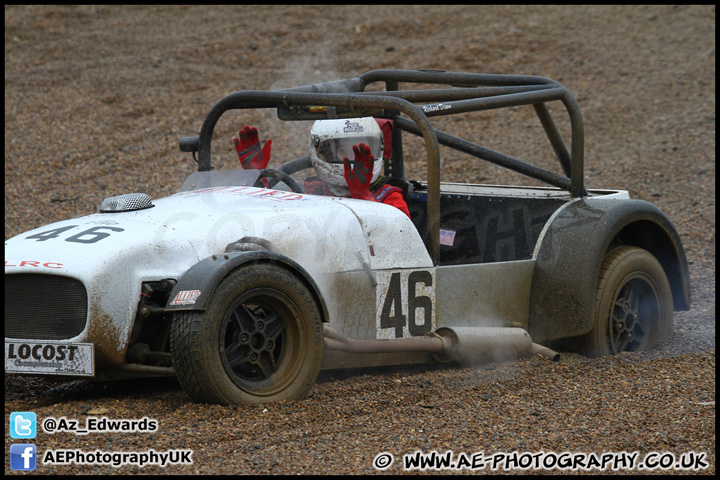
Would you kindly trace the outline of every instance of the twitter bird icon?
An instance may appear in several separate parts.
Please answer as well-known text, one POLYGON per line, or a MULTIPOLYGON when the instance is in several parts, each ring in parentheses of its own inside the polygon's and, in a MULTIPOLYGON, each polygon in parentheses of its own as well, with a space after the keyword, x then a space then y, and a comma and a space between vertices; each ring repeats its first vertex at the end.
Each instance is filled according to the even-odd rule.
POLYGON ((9 426, 11 438, 20 439, 31 439, 36 437, 37 427, 37 423, 36 414, 33 412, 13 412, 10 416, 9 426))

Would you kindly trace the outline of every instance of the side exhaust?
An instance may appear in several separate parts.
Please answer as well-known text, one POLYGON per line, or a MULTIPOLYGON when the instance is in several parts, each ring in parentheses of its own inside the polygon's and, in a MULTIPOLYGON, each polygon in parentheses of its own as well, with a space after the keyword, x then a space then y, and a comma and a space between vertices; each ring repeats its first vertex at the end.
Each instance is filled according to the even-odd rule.
POLYGON ((558 361, 560 357, 560 354, 552 350, 551 349, 535 343, 532 343, 532 355, 540 355, 545 357, 553 361, 558 361))
POLYGON ((360 340, 348 339, 325 323, 324 328, 324 344, 326 349, 352 353, 369 354, 407 352, 429 352, 440 362, 457 361, 463 363, 477 363, 508 360, 540 354, 554 361, 559 360, 559 354, 550 349, 532 342, 529 335, 525 330, 518 328, 490 327, 442 327, 425 336, 394 339, 360 340))

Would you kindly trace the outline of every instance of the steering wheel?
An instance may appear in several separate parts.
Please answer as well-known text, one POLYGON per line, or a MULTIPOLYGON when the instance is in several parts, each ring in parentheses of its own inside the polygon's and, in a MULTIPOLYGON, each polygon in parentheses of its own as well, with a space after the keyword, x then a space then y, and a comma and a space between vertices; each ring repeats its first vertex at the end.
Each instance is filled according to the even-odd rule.
POLYGON ((259 176, 253 186, 260 188, 265 186, 261 179, 268 178, 272 178, 276 181, 268 184, 272 187, 282 180, 293 192, 303 194, 303 190, 292 177, 286 173, 279 170, 267 168, 269 169, 264 169, 259 172, 259 176))
POLYGON ((285 173, 291 175, 300 171, 307 169, 314 168, 309 155, 304 157, 298 158, 288 162, 278 167, 278 170, 285 173))

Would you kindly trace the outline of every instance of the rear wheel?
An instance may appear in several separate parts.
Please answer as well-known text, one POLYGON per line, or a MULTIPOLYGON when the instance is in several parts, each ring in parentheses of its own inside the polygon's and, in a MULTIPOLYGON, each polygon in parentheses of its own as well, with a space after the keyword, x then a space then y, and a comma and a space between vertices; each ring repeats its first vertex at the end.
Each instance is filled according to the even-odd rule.
POLYGON ((183 312, 175 315, 172 323, 170 344, 174 366, 180 383, 194 401, 232 405, 304 398, 313 386, 319 371, 323 350, 322 321, 315 299, 303 282, 285 269, 270 263, 242 267, 229 275, 219 284, 205 312, 183 312))
POLYGON ((592 331, 582 337, 580 347, 585 355, 592 357, 616 354, 625 351, 644 351, 650 349, 659 341, 669 337, 673 324, 673 306, 671 289, 663 269, 655 257, 647 251, 637 247, 623 246, 611 250, 606 256, 602 264, 597 289, 592 331))

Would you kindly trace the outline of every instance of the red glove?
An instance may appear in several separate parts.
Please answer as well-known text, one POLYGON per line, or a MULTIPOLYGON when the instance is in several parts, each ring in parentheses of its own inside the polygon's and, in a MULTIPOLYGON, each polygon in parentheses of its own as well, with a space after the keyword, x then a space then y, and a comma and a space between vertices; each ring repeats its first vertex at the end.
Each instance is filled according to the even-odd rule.
POLYGON ((238 136, 233 137, 233 143, 238 154, 239 160, 243 169, 265 169, 270 161, 270 153, 272 141, 270 138, 261 150, 257 128, 246 126, 238 132, 238 136))
POLYGON ((350 191, 352 198, 368 200, 375 200, 370 192, 369 188, 372 178, 375 159, 369 147, 363 143, 359 145, 353 145, 353 149, 355 160, 355 165, 352 170, 347 156, 343 159, 344 167, 344 176, 350 191))

